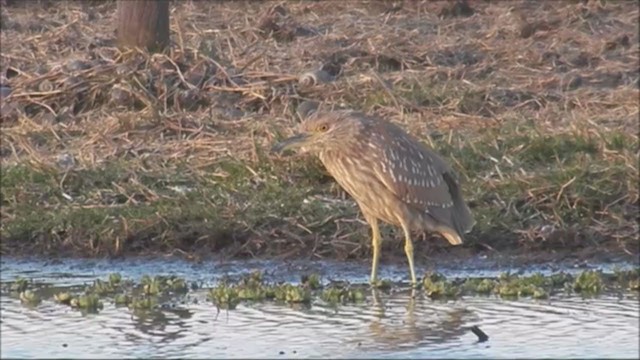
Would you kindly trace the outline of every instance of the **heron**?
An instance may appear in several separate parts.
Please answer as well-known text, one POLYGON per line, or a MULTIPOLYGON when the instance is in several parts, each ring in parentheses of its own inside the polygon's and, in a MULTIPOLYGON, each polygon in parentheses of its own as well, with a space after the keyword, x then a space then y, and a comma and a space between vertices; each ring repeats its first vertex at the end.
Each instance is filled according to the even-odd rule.
POLYGON ((303 153, 315 154, 332 177, 357 203, 365 220, 370 225, 373 253, 370 282, 376 285, 382 238, 379 229, 379 221, 400 227, 404 234, 404 246, 409 268, 411 283, 416 286, 412 232, 419 231, 441 234, 451 245, 462 245, 464 234, 470 232, 475 223, 473 216, 463 197, 458 176, 442 157, 398 126, 380 117, 352 110, 315 111, 301 123, 297 134, 274 145, 270 152, 278 154, 288 149, 296 149, 303 153))

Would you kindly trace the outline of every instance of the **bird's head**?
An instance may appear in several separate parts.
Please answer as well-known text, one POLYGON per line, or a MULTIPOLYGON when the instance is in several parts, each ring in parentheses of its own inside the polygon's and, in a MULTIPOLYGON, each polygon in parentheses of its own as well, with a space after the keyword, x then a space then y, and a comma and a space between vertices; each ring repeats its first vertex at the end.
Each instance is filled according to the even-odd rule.
POLYGON ((337 146, 343 145, 353 139, 359 132, 359 128, 361 125, 360 118, 349 113, 333 111, 335 112, 315 113, 300 124, 298 133, 276 144, 272 147, 271 152, 280 153, 285 150, 298 148, 303 150, 303 152, 316 152, 330 149, 337 146))

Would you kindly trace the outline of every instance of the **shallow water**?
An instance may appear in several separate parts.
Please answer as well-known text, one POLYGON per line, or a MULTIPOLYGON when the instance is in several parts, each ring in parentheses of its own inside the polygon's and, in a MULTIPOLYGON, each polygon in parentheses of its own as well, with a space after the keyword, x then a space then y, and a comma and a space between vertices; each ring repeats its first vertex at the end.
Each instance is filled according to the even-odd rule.
MULTIPOLYGON (((105 301, 105 308, 97 314, 85 314, 47 299, 35 308, 24 307, 16 297, 0 294, 2 342, 0 355, 4 358, 29 357, 103 358, 108 357, 277 358, 487 358, 539 357, 610 358, 639 358, 639 303, 637 293, 604 295, 590 300, 572 296, 553 297, 547 300, 503 300, 493 297, 465 297, 456 301, 433 301, 419 294, 413 300, 408 289, 387 294, 376 292, 369 295, 365 303, 334 308, 316 302, 309 308, 265 303, 239 305, 235 310, 218 312, 216 307, 205 301, 205 289, 189 294, 200 301, 141 315, 105 301), (469 328, 477 324, 491 338, 481 344, 469 328)), ((60 263, 3 259, 1 265, 1 281, 8 282, 19 276, 32 278, 39 283, 57 287, 66 287, 80 285, 98 278, 105 279, 110 272, 119 272, 125 277, 138 279, 144 274, 174 274, 210 287, 222 275, 239 275, 253 268, 268 269, 270 280, 296 281, 303 271, 317 271, 325 276, 364 282, 369 269, 366 265, 331 263, 295 263, 243 262, 192 264, 176 261, 67 261, 60 263)), ((457 272, 451 269, 442 269, 447 276, 492 275, 505 269, 478 270, 466 269, 457 272)), ((406 267, 384 265, 382 277, 397 280, 406 279, 406 267)))

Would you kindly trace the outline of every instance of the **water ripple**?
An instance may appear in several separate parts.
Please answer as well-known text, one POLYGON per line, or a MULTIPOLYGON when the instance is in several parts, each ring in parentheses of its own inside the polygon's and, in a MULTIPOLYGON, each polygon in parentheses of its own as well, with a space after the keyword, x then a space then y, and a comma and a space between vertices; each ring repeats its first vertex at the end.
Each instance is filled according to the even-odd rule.
MULTIPOLYGON (((638 340, 640 321, 638 313, 640 309, 637 295, 624 297, 604 296, 592 299, 569 296, 553 297, 547 300, 503 300, 493 297, 466 297, 456 301, 432 301, 419 293, 414 297, 407 291, 387 295, 372 291, 364 304, 335 307, 327 306, 319 301, 310 307, 293 307, 269 303, 242 304, 232 311, 220 311, 204 301, 142 315, 107 303, 99 314, 85 314, 47 300, 34 309, 22 306, 16 296, 0 295, 0 330, 2 334, 1 357, 94 358, 184 357, 197 358, 454 358, 505 358, 576 357, 583 358, 622 357, 637 358, 639 350, 638 340), (482 344, 468 329, 478 324, 491 338, 482 344)), ((79 284, 107 274, 107 270, 90 270, 89 266, 74 265, 76 270, 61 267, 50 273, 42 269, 30 271, 42 281, 66 286, 79 284), (81 276, 71 275, 77 270, 81 276)), ((24 273, 25 268, 14 269, 3 263, 3 269, 15 274, 24 273)), ((199 300, 205 298, 203 290, 192 295, 199 300)), ((182 272, 196 271, 203 275, 204 270, 191 267, 182 272)), ((179 268, 167 270, 175 274, 179 268)))

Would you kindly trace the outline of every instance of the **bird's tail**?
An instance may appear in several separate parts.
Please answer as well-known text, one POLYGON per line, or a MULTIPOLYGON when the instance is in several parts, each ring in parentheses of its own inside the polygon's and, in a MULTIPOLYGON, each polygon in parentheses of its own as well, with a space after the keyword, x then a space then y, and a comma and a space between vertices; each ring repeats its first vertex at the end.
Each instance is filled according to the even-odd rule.
POLYGON ((453 224, 458 233, 463 234, 469 233, 475 224, 475 221, 472 214, 465 202, 461 199, 459 200, 454 200, 453 215, 453 224))
POLYGON ((444 178, 448 185, 453 202, 452 213, 451 215, 453 228, 457 231, 458 234, 464 234, 470 232, 475 224, 475 220, 469 208, 463 199, 461 191, 455 180, 448 174, 444 178))

